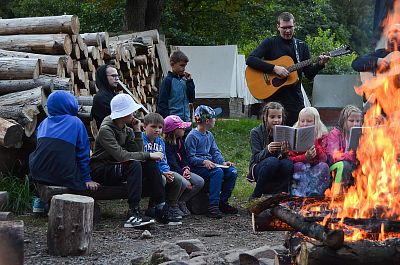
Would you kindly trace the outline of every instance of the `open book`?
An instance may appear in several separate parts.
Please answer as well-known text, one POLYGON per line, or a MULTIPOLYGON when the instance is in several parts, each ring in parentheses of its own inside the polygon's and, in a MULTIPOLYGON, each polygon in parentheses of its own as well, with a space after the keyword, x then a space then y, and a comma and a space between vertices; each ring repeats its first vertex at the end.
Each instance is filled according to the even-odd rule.
POLYGON ((363 130, 371 129, 373 127, 352 127, 350 130, 349 141, 346 147, 345 153, 346 152, 350 152, 348 151, 353 150, 355 153, 358 147, 360 138, 363 133, 363 130))
POLYGON ((315 138, 315 126, 310 126, 298 128, 280 125, 275 125, 273 133, 273 138, 275 142, 281 142, 286 141, 290 144, 290 149, 297 152, 303 152, 308 150, 314 144, 315 138))

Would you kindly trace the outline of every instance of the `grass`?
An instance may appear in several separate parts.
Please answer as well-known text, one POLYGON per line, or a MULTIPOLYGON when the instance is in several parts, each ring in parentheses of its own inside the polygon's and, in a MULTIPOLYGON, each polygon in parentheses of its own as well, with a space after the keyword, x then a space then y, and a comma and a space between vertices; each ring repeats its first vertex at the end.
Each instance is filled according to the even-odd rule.
POLYGON ((21 214, 31 207, 30 205, 33 194, 30 188, 30 182, 28 176, 26 176, 23 178, 19 178, 14 176, 10 173, 6 174, 0 172, 0 184, 1 190, 7 191, 9 194, 9 199, 7 204, 4 209, 0 209, 1 210, 9 211, 15 214, 21 214))
POLYGON ((224 157, 228 161, 234 162, 239 173, 235 188, 233 192, 234 197, 241 202, 247 202, 247 199, 255 187, 246 180, 248 172, 249 161, 251 156, 251 152, 249 140, 251 129, 260 124, 260 120, 248 119, 242 118, 244 119, 218 119, 215 126, 212 130, 216 140, 216 142, 224 157))

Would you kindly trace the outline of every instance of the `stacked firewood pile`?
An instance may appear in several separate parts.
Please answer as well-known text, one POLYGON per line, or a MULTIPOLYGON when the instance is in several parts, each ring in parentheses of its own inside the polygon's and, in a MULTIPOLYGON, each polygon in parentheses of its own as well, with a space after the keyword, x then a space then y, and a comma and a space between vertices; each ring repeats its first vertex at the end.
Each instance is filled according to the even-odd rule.
POLYGON ((38 114, 47 113, 46 106, 47 97, 54 90, 68 90, 77 97, 80 107, 79 116, 88 126, 93 97, 97 90, 95 83, 95 72, 100 65, 110 64, 115 66, 128 93, 138 102, 142 103, 148 111, 155 111, 155 107, 158 87, 163 73, 159 59, 158 54, 168 56, 164 45, 160 46, 159 34, 157 30, 129 34, 112 37, 106 32, 86 33, 80 35, 80 26, 78 17, 73 15, 22 18, 10 19, 0 19, 0 146, 18 148, 22 146, 24 133, 27 137, 32 135, 38 123, 38 114), (163 51, 156 51, 156 46, 163 51))

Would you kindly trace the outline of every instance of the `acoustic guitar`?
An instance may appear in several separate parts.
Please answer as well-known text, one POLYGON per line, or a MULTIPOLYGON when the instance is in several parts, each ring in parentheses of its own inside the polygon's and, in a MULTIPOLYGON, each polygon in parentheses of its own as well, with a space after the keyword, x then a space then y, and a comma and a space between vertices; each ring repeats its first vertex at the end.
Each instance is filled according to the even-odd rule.
MULTIPOLYGON (((269 61, 267 59, 265 62, 275 65, 283 66, 289 71, 289 75, 283 78, 279 76, 274 73, 266 73, 247 66, 245 72, 246 81, 251 94, 257 99, 265 99, 271 96, 275 93, 282 87, 290 85, 296 83, 298 80, 298 75, 297 70, 317 62, 320 60, 319 57, 311 58, 307 60, 294 64, 293 59, 289 56, 283 56, 277 59, 269 61)), ((335 57, 340 56, 351 53, 349 46, 345 45, 341 47, 329 52, 325 54, 331 57, 335 57)))

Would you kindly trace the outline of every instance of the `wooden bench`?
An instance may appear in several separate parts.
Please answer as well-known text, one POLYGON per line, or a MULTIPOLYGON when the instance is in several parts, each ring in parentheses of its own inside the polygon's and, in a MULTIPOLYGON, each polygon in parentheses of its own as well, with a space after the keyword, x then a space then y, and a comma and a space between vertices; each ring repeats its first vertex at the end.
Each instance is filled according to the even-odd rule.
POLYGON ((55 195, 63 194, 67 193, 80 195, 92 197, 95 200, 106 200, 123 199, 127 199, 127 184, 125 183, 124 185, 116 186, 100 186, 98 190, 94 191, 84 190, 86 191, 72 190, 66 187, 60 186, 50 186, 42 184, 36 184, 40 199, 44 202, 50 202, 51 198, 55 195))
POLYGON ((93 213, 94 222, 98 221, 100 217, 100 208, 97 202, 99 200, 105 200, 126 199, 128 198, 127 194, 128 194, 127 184, 125 183, 119 186, 100 186, 98 190, 94 191, 85 190, 83 191, 77 190, 73 190, 66 187, 60 186, 50 186, 36 183, 36 187, 40 198, 42 202, 50 203, 51 200, 54 195, 67 194, 65 193, 81 195, 91 197, 95 200, 94 209, 94 215, 93 213))

